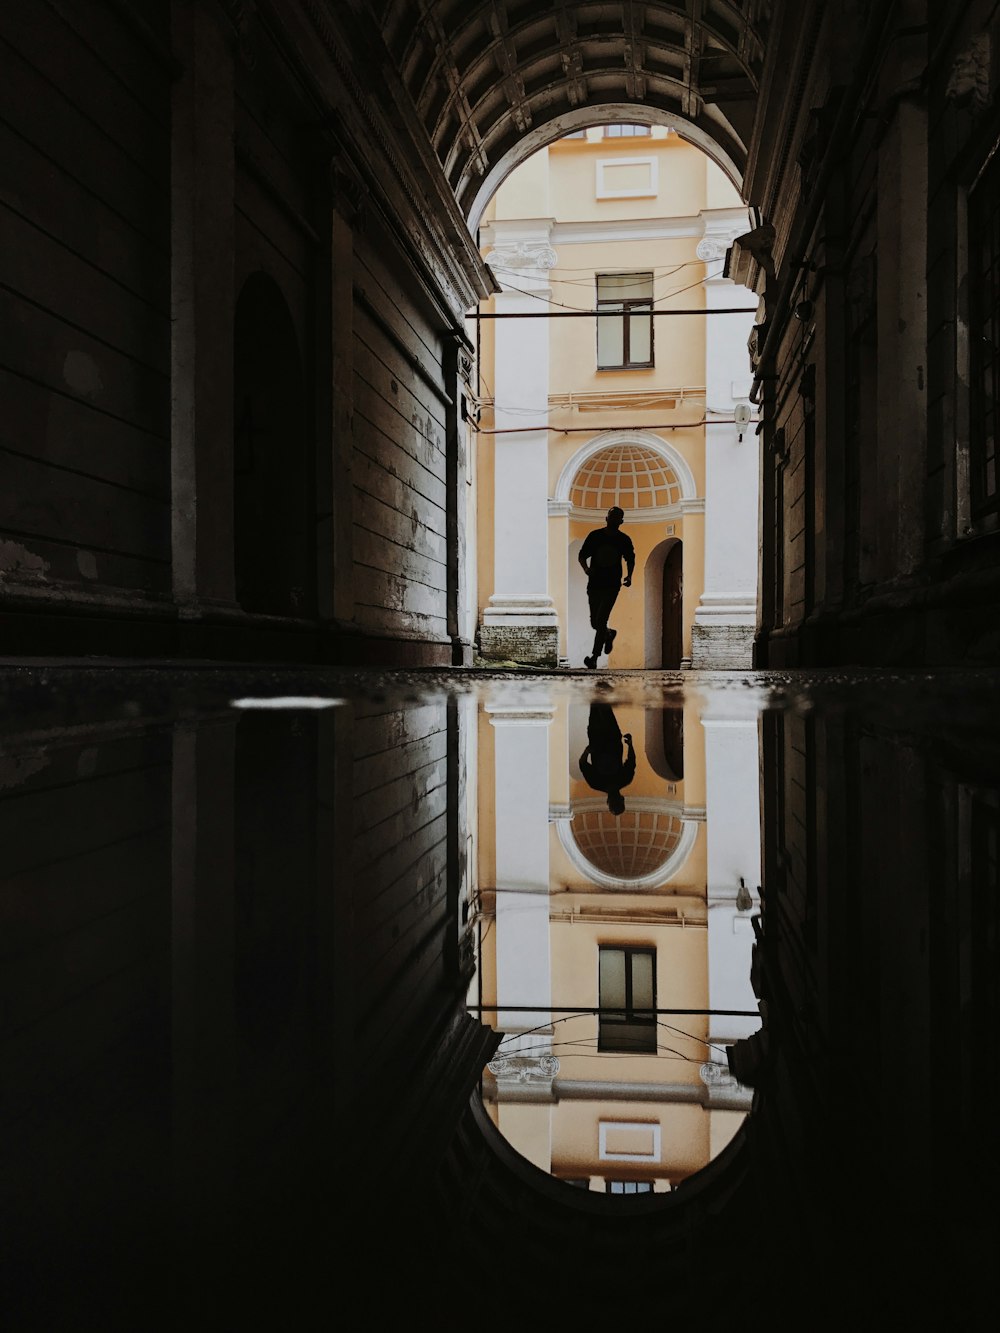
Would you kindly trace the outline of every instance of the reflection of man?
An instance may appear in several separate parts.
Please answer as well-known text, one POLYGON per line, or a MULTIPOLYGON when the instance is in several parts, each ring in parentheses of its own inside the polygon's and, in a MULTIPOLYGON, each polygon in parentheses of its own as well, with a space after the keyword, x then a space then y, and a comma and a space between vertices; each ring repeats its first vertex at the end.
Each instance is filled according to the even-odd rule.
POLYGON ((616 817, 625 810, 625 799, 620 790, 632 781, 635 771, 635 756, 631 734, 621 732, 610 704, 595 702, 590 705, 588 724, 588 744, 580 758, 579 765, 585 780, 595 790, 607 793, 607 807, 616 817), (623 742, 626 750, 623 757, 623 742))
POLYGON ((631 539, 619 530, 624 520, 624 511, 616 506, 608 510, 605 527, 592 530, 584 540, 577 559, 588 576, 587 588, 591 625, 595 632, 592 655, 583 659, 588 669, 596 668, 598 656, 603 652, 610 654, 617 631, 608 627, 609 618, 622 586, 630 587, 635 561, 635 552, 631 539), (622 561, 624 561, 627 575, 622 579, 622 561))

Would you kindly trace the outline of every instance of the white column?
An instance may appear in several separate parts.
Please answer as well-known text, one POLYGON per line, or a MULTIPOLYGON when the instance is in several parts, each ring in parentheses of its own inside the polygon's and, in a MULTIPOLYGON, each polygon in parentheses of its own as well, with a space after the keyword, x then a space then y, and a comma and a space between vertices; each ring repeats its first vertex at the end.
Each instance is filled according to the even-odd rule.
MULTIPOLYGON (((518 708, 499 705, 486 705, 495 734, 495 811, 497 1003, 500 1007, 496 1026, 509 1034, 540 1028, 550 1031, 551 982, 549 852, 549 729, 555 712, 551 706, 518 708), (523 1012, 514 1007, 521 1005, 537 1006, 523 1012)), ((545 1036, 539 1032, 535 1053, 540 1057, 548 1046, 545 1036)), ((508 1054, 511 1043, 501 1049, 508 1054)))
MULTIPOLYGON (((752 648, 757 615, 758 520, 758 449, 754 423, 744 427, 733 423, 737 403, 748 404, 751 376, 746 342, 754 321, 757 301, 742 287, 723 277, 705 279, 704 289, 706 309, 747 305, 747 314, 706 316, 706 385, 705 542, 704 587, 692 628, 692 666, 696 669, 739 669, 752 667, 752 648)), ((696 250, 700 259, 722 260, 731 236, 708 231, 696 250)))
MULTIPOLYGON (((722 710, 709 710, 702 716, 705 744, 708 931, 710 1009, 739 1009, 753 1012, 747 1018, 711 1015, 709 1023, 709 1040, 724 1046, 757 1031, 762 1025, 750 978, 754 937, 751 916, 760 909, 761 848, 758 719, 753 707, 744 716, 726 716, 722 710)), ((708 1059, 725 1066, 725 1053, 713 1049, 708 1059)))
POLYGON ((496 299, 495 334, 494 393, 495 409, 494 590, 484 614, 480 635, 483 656, 552 665, 558 661, 558 624, 555 606, 549 593, 547 556, 549 328, 547 319, 506 319, 506 315, 547 313, 548 273, 558 262, 548 240, 551 222, 495 224, 496 245, 486 258, 500 269, 517 271, 500 277, 504 290, 496 299))

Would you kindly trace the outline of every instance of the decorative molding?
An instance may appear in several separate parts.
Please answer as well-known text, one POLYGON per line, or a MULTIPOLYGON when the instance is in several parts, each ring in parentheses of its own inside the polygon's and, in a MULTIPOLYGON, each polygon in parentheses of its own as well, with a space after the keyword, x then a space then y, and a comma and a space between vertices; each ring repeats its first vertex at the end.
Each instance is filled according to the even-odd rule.
POLYGON ((954 59, 944 95, 959 106, 970 104, 976 112, 985 110, 991 103, 990 88, 991 42, 989 31, 978 35, 969 46, 954 59))
POLYGON ((492 267, 523 270, 528 269, 550 270, 558 266, 558 257, 556 251, 547 243, 519 242, 503 243, 488 251, 484 261, 492 267))
POLYGON ((599 1159, 603 1161, 618 1161, 659 1163, 661 1155, 661 1125, 656 1122, 630 1122, 600 1121, 599 1126, 599 1159), (638 1153, 629 1153, 613 1152, 608 1149, 607 1142, 609 1131, 628 1133, 650 1137, 651 1147, 648 1152, 638 1153))
POLYGON ((602 432, 580 447, 570 458, 564 466, 557 482, 553 499, 557 501, 570 501, 573 482, 579 469, 592 457, 607 448, 630 444, 648 449, 670 467, 680 484, 683 502, 697 500, 697 488, 693 472, 681 453, 670 443, 652 431, 636 430, 602 432))
POLYGON ((699 1074, 702 1081, 707 1087, 738 1087, 738 1082, 731 1072, 727 1063, 709 1061, 700 1065, 699 1074))
POLYGON ((719 239, 712 237, 705 236, 698 243, 696 247, 696 255, 698 259, 706 262, 723 259, 728 247, 719 239))
POLYGON ((550 1053, 539 1056, 522 1055, 498 1055, 486 1065, 501 1084, 525 1085, 550 1087, 553 1079, 559 1073, 560 1065, 559 1058, 550 1053))
MULTIPOLYGON (((633 892, 661 888, 677 875, 689 856, 697 836, 698 821, 685 818, 681 820, 682 826, 681 835, 675 848, 655 870, 645 875, 629 879, 610 875, 596 867, 586 858, 576 841, 572 827, 572 821, 559 818, 555 823, 559 842, 577 871, 588 881, 601 888, 624 890, 633 892)), ((639 799, 626 797, 626 809, 640 810, 639 799)), ((573 802, 574 812, 591 807, 591 802, 573 802)), ((605 800, 597 800, 592 808, 606 808, 605 800)), ((668 803, 661 803, 660 808, 664 814, 676 815, 663 807, 668 803)))
POLYGON ((595 186, 596 198, 600 200, 624 199, 654 197, 658 194, 658 158, 651 155, 631 155, 611 158, 598 159, 595 165, 595 186), (635 187, 616 187, 608 181, 608 169, 645 166, 648 170, 648 179, 646 185, 635 187))

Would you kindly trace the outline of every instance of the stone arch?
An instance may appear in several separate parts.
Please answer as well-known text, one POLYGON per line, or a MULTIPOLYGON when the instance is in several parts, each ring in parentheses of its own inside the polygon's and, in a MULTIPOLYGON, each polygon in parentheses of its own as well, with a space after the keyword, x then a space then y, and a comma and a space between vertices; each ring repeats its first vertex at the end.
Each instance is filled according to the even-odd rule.
POLYGON ((642 105, 616 102, 578 108, 560 115, 528 132, 499 159, 481 182, 471 202, 468 218, 469 230, 475 234, 489 201, 511 173, 536 152, 570 133, 593 126, 623 122, 631 124, 664 125, 705 153, 723 172, 738 191, 742 191, 742 174, 729 153, 704 130, 680 115, 661 111, 642 105))

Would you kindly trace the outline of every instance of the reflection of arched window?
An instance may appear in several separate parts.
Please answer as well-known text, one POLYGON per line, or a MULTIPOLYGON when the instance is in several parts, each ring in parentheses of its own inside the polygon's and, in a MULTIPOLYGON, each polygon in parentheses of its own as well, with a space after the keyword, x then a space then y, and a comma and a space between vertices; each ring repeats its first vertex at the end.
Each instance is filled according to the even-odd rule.
POLYGON ((626 796, 627 808, 620 816, 611 815, 602 798, 586 798, 572 803, 572 818, 557 820, 557 831, 561 843, 578 872, 587 880, 599 886, 634 891, 661 887, 677 875, 687 858, 697 836, 697 822, 681 817, 677 809, 656 798, 630 798, 626 796))
POLYGON ((234 527, 236 596, 243 610, 280 615, 311 615, 314 599, 313 536, 313 494, 310 475, 303 379, 297 340, 290 313, 276 281, 260 271, 248 277, 237 301, 234 336, 234 527))
POLYGON ((679 843, 683 828, 682 821, 674 815, 646 811, 632 812, 627 810, 617 818, 606 810, 587 810, 574 814, 574 835, 581 852, 594 867, 613 877, 629 880, 645 878, 665 864, 679 843))

